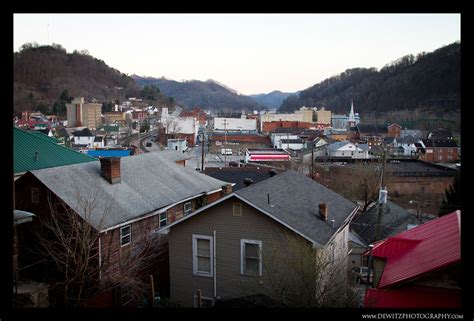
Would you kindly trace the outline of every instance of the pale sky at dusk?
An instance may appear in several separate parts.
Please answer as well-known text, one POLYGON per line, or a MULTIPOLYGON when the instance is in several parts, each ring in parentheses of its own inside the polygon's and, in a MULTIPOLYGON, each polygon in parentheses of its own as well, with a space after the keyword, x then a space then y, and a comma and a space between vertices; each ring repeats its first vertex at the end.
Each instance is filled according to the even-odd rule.
POLYGON ((274 90, 293 92, 307 88, 327 78, 354 67, 382 67, 387 63, 408 54, 416 54, 423 51, 430 52, 442 46, 461 40, 460 14, 14 14, 14 52, 25 42, 36 42, 40 45, 58 43, 68 51, 87 49, 91 55, 104 61, 107 65, 129 75, 134 74, 178 80, 201 80, 214 79, 244 94, 267 93, 274 90))

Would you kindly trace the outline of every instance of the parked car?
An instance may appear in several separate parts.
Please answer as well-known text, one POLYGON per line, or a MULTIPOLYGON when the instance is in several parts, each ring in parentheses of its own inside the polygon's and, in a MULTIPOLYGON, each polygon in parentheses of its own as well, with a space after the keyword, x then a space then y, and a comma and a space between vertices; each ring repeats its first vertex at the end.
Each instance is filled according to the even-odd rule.
POLYGON ((152 143, 151 142, 147 142, 146 145, 146 147, 152 147, 152 143))
MULTIPOLYGON (((368 267, 364 266, 357 266, 352 268, 351 273, 352 276, 354 281, 357 283, 366 283, 367 281, 368 267)), ((373 276, 373 271, 371 271, 370 280, 370 282, 372 282, 373 276)))

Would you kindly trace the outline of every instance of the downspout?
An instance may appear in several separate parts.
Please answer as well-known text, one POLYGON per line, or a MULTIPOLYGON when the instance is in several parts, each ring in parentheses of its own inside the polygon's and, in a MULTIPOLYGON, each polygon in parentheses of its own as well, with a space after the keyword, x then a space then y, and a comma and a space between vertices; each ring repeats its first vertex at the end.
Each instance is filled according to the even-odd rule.
POLYGON ((217 298, 216 289, 216 279, 217 281, 216 272, 216 232, 214 229, 213 234, 213 264, 214 288, 214 302, 217 298))

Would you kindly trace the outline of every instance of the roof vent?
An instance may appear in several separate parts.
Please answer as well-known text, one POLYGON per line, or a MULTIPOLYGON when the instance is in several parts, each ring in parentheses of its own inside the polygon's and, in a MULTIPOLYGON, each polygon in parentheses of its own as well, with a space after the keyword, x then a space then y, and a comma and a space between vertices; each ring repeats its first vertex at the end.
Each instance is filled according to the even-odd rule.
POLYGON ((251 186, 249 185, 253 184, 253 180, 250 178, 245 178, 244 181, 243 181, 246 187, 251 186))
POLYGON ((275 169, 270 169, 268 172, 268 173, 270 176, 271 177, 275 176, 276 174, 277 176, 277 173, 275 169))

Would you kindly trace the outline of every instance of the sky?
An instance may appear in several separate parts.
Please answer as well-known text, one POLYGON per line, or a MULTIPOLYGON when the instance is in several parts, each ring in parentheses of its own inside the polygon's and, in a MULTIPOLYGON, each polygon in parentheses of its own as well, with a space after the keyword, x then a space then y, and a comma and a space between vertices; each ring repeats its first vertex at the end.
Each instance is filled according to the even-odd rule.
POLYGON ((445 45, 461 40, 460 14, 14 14, 14 52, 18 51, 25 42, 36 42, 40 45, 58 43, 69 52, 87 49, 91 55, 123 73, 177 80, 215 80, 245 95, 271 92, 275 90, 294 92, 302 90, 353 67, 379 68, 405 55, 432 51, 445 45))

